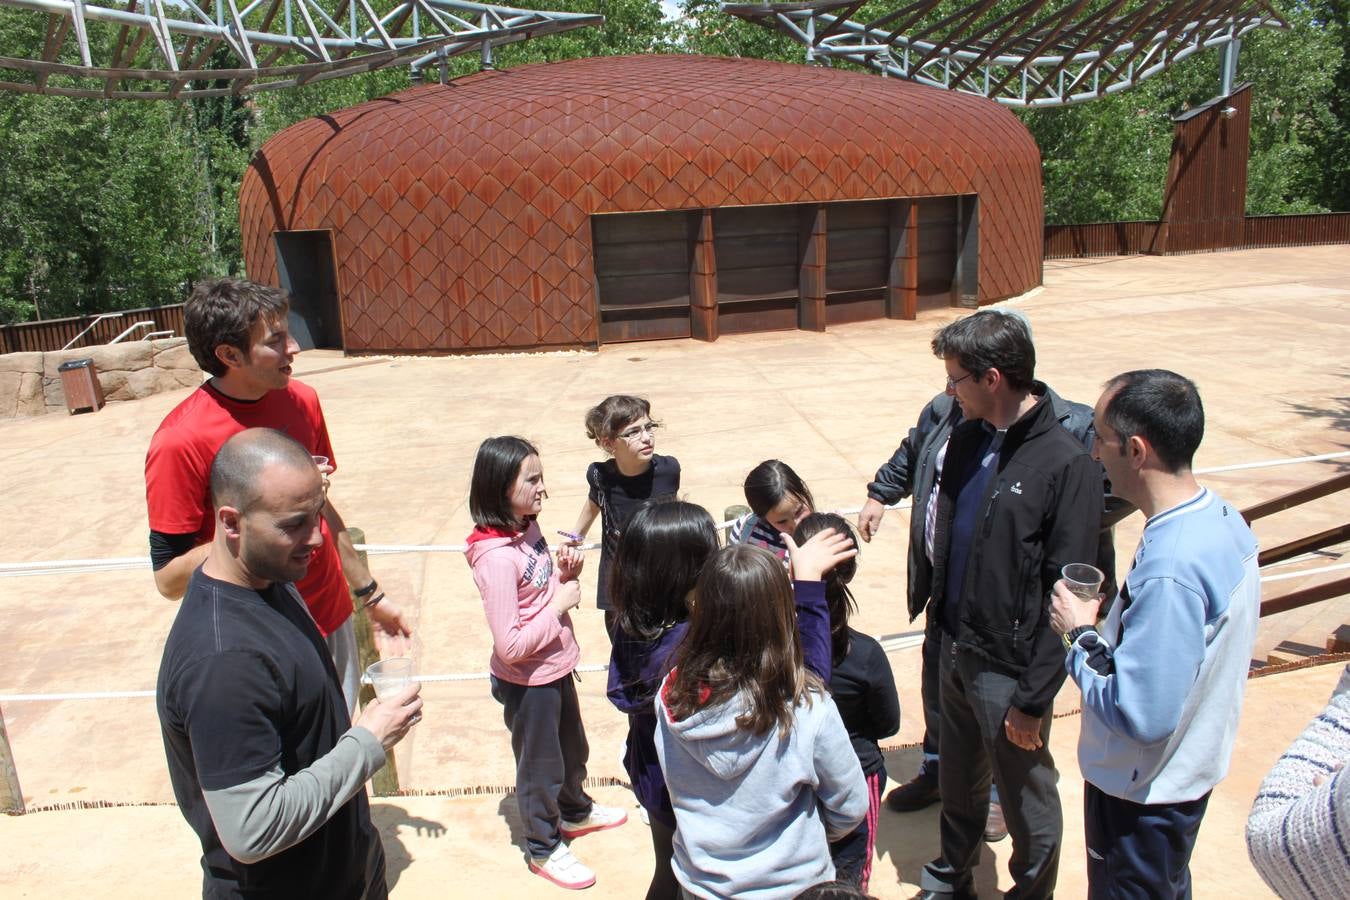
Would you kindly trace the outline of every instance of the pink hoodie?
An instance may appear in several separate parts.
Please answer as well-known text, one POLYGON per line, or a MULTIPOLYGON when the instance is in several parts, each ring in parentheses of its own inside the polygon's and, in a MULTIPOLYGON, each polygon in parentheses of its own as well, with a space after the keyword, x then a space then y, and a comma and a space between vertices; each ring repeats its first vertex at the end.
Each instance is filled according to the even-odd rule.
POLYGON ((579 652, 568 613, 559 618, 548 607, 560 581, 538 523, 532 521, 524 532, 513 534, 478 528, 469 536, 466 555, 481 595, 494 646, 489 669, 501 680, 523 685, 547 684, 571 672, 579 661, 579 652))

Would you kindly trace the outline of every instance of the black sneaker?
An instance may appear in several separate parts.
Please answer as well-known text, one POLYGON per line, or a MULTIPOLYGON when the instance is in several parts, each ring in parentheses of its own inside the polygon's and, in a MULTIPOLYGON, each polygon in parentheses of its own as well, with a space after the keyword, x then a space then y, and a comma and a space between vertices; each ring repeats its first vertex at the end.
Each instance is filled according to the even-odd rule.
POLYGON ((940 801, 938 773, 938 764, 933 760, 922 766, 914 778, 890 791, 885 798, 886 806, 895 812, 909 812, 923 809, 940 801))

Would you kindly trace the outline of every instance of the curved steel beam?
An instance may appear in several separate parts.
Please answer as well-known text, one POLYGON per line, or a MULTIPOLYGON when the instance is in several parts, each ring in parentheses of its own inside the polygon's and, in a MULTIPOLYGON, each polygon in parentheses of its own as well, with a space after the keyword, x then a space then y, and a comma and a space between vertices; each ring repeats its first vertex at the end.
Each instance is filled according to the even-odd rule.
POLYGON ((233 0, 217 0, 209 13, 192 0, 126 0, 124 7, 113 0, 0 0, 0 8, 45 18, 45 38, 28 57, 0 56, 0 90, 94 98, 167 99, 249 94, 384 68, 412 59, 441 58, 480 50, 487 59, 491 47, 576 28, 603 24, 603 15, 533 10, 455 0, 396 0, 389 12, 377 13, 368 0, 340 0, 322 5, 316 0, 253 0, 242 8, 233 0))
POLYGON ((918 0, 867 23, 849 19, 862 5, 854 0, 817 0, 791 3, 722 3, 723 12, 788 35, 805 46, 808 61, 846 60, 894 76, 937 87, 980 95, 1014 107, 1064 106, 1088 101, 1127 89, 1202 50, 1234 44, 1258 27, 1289 27, 1264 0, 1112 0, 1080 20, 1075 18, 1089 5, 1083 1, 1028 0, 1011 11, 995 16, 988 1, 976 2, 934 23, 928 17, 942 0, 918 0))

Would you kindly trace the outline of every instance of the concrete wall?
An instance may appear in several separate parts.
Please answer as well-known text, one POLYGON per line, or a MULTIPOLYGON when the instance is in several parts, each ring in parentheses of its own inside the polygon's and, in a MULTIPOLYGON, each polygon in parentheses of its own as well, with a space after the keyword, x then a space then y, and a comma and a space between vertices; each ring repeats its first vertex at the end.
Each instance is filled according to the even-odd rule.
POLYGON ((89 358, 93 360, 106 401, 115 402, 139 399, 164 391, 200 385, 204 376, 189 352, 185 338, 178 337, 163 340, 137 341, 59 351, 0 354, 0 420, 58 412, 65 413, 67 409, 57 366, 71 359, 89 358))

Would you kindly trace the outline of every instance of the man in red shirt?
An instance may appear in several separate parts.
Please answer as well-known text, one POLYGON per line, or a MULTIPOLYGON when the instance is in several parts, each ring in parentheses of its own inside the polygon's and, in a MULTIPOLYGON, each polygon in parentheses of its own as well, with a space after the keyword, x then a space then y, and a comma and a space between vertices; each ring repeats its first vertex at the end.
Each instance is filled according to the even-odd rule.
MULTIPOLYGON (((250 427, 268 427, 286 433, 306 447, 312 455, 328 459, 325 475, 337 469, 318 396, 311 387, 291 379, 291 363, 299 348, 288 332, 289 297, 283 290, 240 280, 224 279, 200 283, 184 306, 185 330, 192 355, 211 378, 169 413, 152 438, 146 461, 146 483, 152 563, 157 590, 168 599, 181 599, 191 574, 205 560, 215 531, 208 485, 211 465, 221 445, 233 435, 250 427)), ((356 552, 342 517, 329 501, 322 510, 322 543, 305 575, 296 585, 332 652, 350 710, 355 708, 360 673, 348 587, 362 603, 374 624, 392 637, 411 635, 398 607, 388 599, 356 552)))

